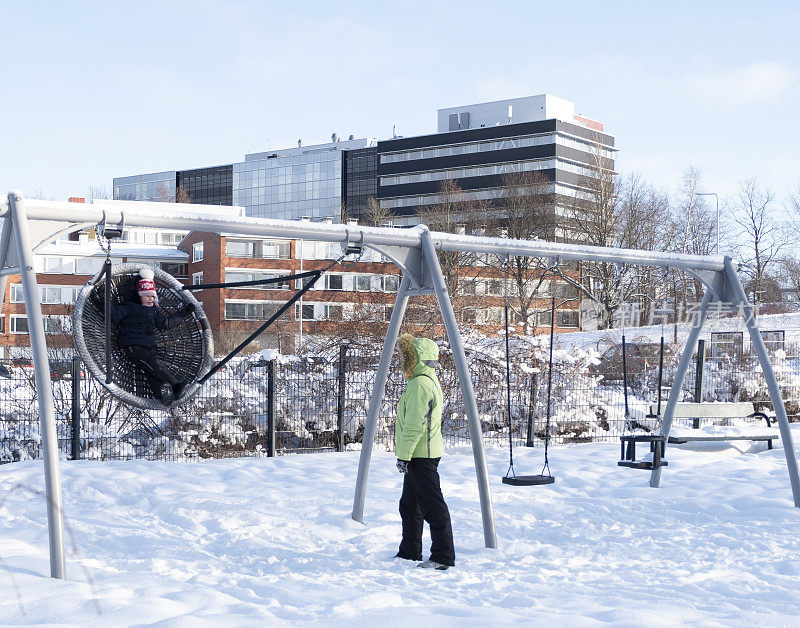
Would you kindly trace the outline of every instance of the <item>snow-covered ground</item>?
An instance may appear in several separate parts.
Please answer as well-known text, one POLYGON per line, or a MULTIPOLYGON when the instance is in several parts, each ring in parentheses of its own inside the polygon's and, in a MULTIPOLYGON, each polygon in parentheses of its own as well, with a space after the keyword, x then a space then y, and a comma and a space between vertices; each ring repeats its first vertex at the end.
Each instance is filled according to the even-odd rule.
MULTIPOLYGON (((619 447, 611 442, 551 447, 555 484, 543 487, 510 487, 499 482, 508 464, 503 449, 488 450, 499 550, 485 549, 470 448, 448 451, 441 465, 443 488, 452 513, 458 566, 443 573, 392 560, 401 531, 397 506, 401 482, 390 453, 375 453, 368 487, 364 526, 349 519, 359 452, 209 461, 197 464, 87 461, 62 463, 68 546, 68 582, 50 579, 41 460, 0 466, 2 502, 0 506, 0 624, 223 626, 268 625, 287 621, 320 625, 487 625, 491 624, 659 626, 694 624, 706 626, 800 625, 800 509, 793 507, 783 448, 766 451, 764 444, 669 447, 660 490, 648 488, 649 472, 616 467, 619 447)), ((542 449, 515 449, 517 473, 539 473, 542 462, 542 449)), ((793 438, 800 441, 800 425, 795 425, 793 438)))

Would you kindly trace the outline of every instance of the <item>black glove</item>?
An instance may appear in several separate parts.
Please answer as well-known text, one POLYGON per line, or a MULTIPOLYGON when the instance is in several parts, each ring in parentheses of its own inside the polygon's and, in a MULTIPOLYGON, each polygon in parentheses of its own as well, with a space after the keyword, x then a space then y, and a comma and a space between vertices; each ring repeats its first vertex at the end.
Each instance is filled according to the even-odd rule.
POLYGON ((185 314, 189 314, 190 315, 195 311, 196 307, 193 303, 189 302, 188 302, 184 304, 182 312, 185 314))
POLYGON ((406 474, 408 471, 408 467, 409 461, 405 461, 403 460, 397 459, 396 463, 396 467, 399 473, 402 474, 406 474))

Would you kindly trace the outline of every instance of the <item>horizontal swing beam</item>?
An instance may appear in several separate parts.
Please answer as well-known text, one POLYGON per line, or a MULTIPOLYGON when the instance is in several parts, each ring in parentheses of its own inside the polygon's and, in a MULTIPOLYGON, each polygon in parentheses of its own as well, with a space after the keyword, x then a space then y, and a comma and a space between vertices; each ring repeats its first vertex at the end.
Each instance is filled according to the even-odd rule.
MULTIPOLYGON (((407 229, 255 218, 240 216, 219 216, 219 206, 192 205, 190 210, 165 212, 165 203, 98 200, 89 205, 33 199, 21 199, 30 220, 63 221, 66 214, 76 223, 97 223, 105 219, 113 224, 121 222, 124 214, 125 225, 131 226, 180 229, 253 236, 338 242, 346 246, 357 233, 363 246, 395 246, 419 249, 421 245, 421 231, 417 228, 407 229)), ((520 240, 430 232, 436 250, 551 258, 662 267, 688 270, 723 272, 725 268, 724 256, 704 256, 656 252, 548 242, 536 240, 520 240)), ((7 213, 5 206, 0 206, 0 217, 7 213)), ((171 209, 177 205, 166 204, 171 209)))

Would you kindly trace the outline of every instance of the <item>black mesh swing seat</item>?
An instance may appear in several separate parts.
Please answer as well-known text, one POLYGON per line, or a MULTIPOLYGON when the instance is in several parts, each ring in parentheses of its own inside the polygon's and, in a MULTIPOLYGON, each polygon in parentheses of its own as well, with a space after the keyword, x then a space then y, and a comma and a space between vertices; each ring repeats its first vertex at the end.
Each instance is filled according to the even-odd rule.
MULTIPOLYGON (((161 368, 174 377, 176 381, 185 384, 177 403, 186 401, 196 393, 201 385, 200 380, 210 371, 213 361, 213 339, 209 323, 199 302, 173 277, 164 271, 141 264, 123 264, 111 266, 111 302, 117 306, 135 295, 140 270, 146 267, 153 269, 159 306, 167 316, 180 312, 186 303, 192 303, 195 307, 193 314, 185 314, 180 324, 167 330, 157 330, 157 355, 161 368)), ((128 354, 117 342, 117 323, 111 323, 111 334, 106 339, 105 300, 106 282, 101 271, 82 288, 76 300, 73 317, 73 326, 76 348, 88 371, 96 379, 113 395, 129 405, 144 409, 161 410, 167 408, 154 394, 142 370, 133 364, 128 354), (106 364, 106 345, 108 341, 111 354, 111 382, 107 381, 106 364)))

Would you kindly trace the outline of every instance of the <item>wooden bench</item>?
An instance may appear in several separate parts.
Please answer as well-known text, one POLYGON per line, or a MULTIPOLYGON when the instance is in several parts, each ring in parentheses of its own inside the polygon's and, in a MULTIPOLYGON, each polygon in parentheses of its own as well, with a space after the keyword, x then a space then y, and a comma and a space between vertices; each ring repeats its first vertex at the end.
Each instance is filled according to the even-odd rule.
MULTIPOLYGON (((681 420, 692 419, 692 429, 699 429, 702 420, 722 420, 757 418, 766 421, 767 426, 771 427, 770 419, 765 413, 756 411, 753 404, 749 402, 718 402, 708 403, 678 402, 675 408, 673 420, 681 420)), ((668 442, 672 444, 684 444, 689 442, 742 441, 758 441, 767 442, 768 449, 772 449, 772 443, 778 436, 774 434, 720 435, 688 435, 682 434, 669 437, 668 442)), ((651 406, 651 414, 656 412, 655 406, 651 406)))

